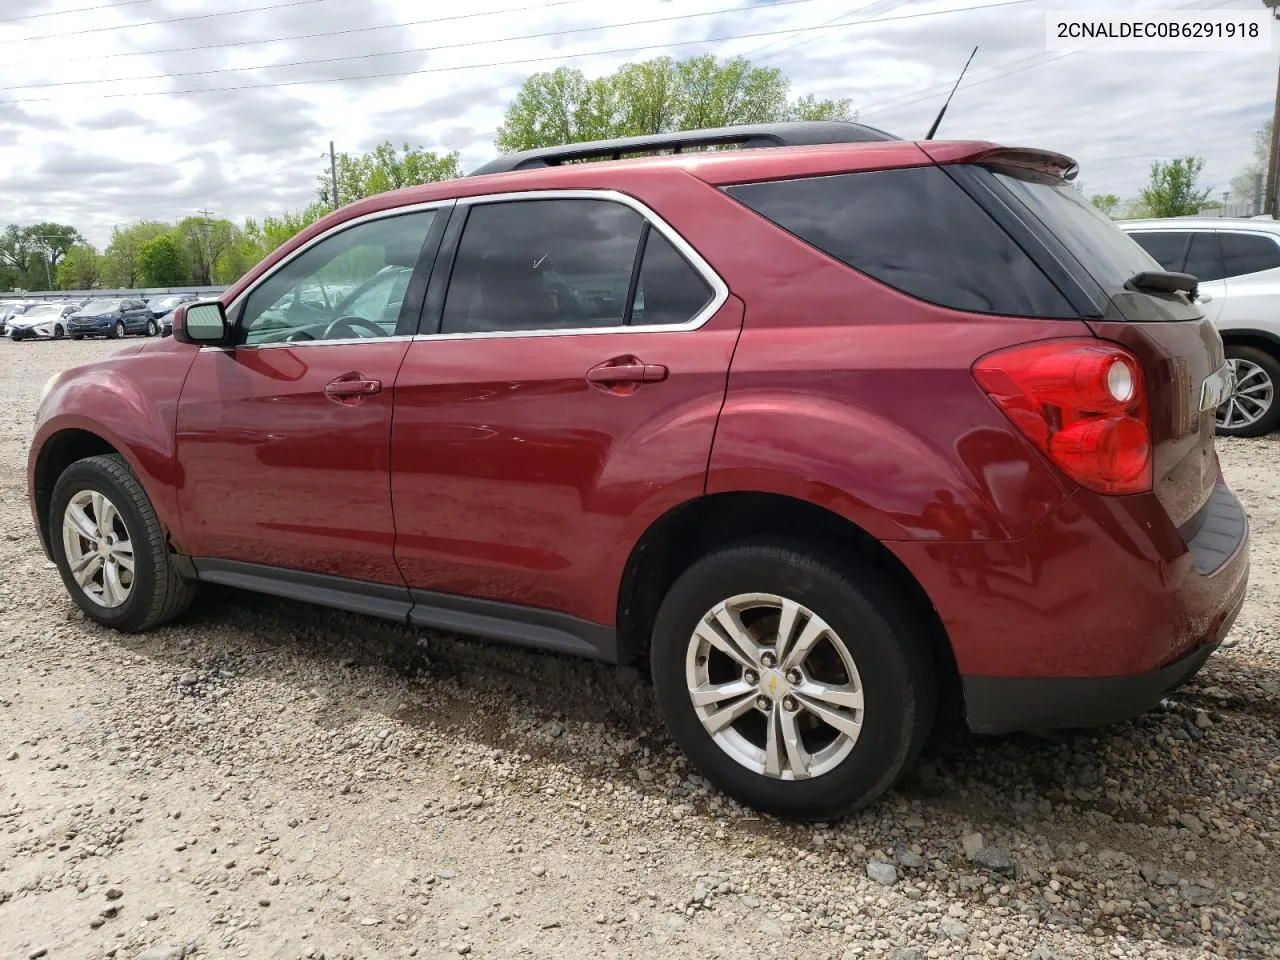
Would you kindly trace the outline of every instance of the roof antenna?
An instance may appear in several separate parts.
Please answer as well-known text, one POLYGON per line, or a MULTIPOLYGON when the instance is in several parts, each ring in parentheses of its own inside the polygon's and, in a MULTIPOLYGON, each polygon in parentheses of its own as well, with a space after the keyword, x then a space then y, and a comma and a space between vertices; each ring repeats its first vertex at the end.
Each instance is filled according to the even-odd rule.
POLYGON ((967 70, 978 50, 978 46, 975 46, 972 52, 947 98, 924 140, 932 140, 945 114, 953 96, 967 70))

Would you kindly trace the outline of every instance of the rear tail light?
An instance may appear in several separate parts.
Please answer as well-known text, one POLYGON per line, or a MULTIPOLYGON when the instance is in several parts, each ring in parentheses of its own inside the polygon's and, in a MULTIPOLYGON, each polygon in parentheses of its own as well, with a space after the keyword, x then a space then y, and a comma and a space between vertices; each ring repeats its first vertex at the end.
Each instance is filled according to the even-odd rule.
POLYGON ((1126 494, 1150 491, 1152 484, 1152 463, 1147 399, 1140 366, 1132 355, 1119 346, 1096 340, 1059 339, 1028 344, 996 352, 978 360, 972 371, 979 384, 1006 415, 1059 469, 1085 488, 1104 494, 1126 494))

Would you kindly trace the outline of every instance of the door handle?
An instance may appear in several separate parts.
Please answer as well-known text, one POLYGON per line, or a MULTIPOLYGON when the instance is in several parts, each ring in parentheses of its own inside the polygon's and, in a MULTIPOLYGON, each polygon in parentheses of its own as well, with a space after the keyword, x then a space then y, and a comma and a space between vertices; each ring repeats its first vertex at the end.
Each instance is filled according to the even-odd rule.
POLYGON ((374 379, 365 379, 358 376, 340 378, 331 382, 323 389, 326 396, 339 402, 348 402, 357 401, 364 397, 380 393, 382 389, 382 381, 374 379))
POLYGON ((620 383, 636 383, 659 382, 666 379, 669 372, 666 366, 659 364, 647 364, 633 357, 626 357, 600 364, 590 369, 586 376, 588 382, 601 385, 620 383))

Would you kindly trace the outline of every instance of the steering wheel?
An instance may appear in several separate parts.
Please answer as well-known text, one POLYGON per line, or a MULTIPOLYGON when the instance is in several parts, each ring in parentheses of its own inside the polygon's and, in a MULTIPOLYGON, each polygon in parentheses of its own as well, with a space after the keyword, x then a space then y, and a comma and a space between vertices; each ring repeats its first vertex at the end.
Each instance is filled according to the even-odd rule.
POLYGON ((362 328, 368 331, 375 337, 382 337, 386 335, 385 331, 373 321, 356 315, 338 317, 328 325, 321 336, 322 340, 339 339, 333 335, 338 330, 348 330, 352 335, 356 335, 356 328, 362 328))

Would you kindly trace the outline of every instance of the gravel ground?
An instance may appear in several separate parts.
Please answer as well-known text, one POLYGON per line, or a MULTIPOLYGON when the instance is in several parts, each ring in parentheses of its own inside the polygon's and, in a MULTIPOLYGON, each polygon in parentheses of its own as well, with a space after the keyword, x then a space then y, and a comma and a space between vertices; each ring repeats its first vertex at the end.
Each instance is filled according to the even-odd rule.
POLYGON ((1251 594, 1231 639, 1193 683, 1152 715, 1100 734, 986 739, 940 730, 911 778, 871 810, 843 822, 802 827, 762 819, 709 790, 667 743, 648 691, 635 674, 245 594, 209 591, 182 623, 136 638, 100 629, 79 616, 36 542, 25 501, 25 454, 40 386, 51 372, 116 349, 104 343, 0 343, 0 758, 0 958, 169 958, 563 957, 1012 958, 1280 956, 1280 638, 1280 581, 1273 533, 1280 518, 1280 439, 1220 443, 1226 474, 1248 508, 1255 531, 1251 594))

